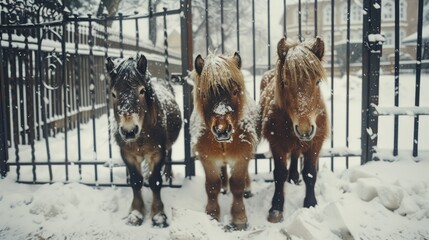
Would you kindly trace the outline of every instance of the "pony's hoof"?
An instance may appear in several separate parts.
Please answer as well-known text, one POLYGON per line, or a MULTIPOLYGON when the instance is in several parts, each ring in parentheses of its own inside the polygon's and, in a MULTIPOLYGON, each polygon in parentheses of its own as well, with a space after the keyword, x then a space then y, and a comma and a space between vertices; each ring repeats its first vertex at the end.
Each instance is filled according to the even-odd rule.
POLYGON ((292 173, 294 172, 290 172, 289 174, 288 181, 290 183, 298 185, 301 181, 299 178, 299 176, 300 176, 298 172, 292 173))
POLYGON ((297 178, 289 178, 288 182, 292 184, 299 185, 301 183, 301 179, 297 178))
POLYGON ((250 191, 245 191, 244 194, 244 198, 246 198, 246 199, 254 196, 254 194, 250 191))
POLYGON ((135 226, 139 226, 143 223, 144 217, 142 213, 136 210, 134 210, 130 212, 127 218, 126 224, 128 225, 135 226))
POLYGON ((163 228, 167 227, 169 226, 167 222, 167 216, 163 213, 159 213, 152 217, 152 224, 154 227, 163 228))
POLYGON ((270 210, 267 220, 272 223, 278 223, 282 221, 283 221, 283 212, 281 211, 276 210, 272 210, 271 212, 270 210))
POLYGON ((317 205, 317 201, 316 198, 305 198, 304 201, 304 206, 305 208, 314 207, 317 205))
POLYGON ((237 224, 232 223, 227 225, 224 228, 225 232, 239 231, 243 231, 247 229, 248 225, 247 223, 237 224))

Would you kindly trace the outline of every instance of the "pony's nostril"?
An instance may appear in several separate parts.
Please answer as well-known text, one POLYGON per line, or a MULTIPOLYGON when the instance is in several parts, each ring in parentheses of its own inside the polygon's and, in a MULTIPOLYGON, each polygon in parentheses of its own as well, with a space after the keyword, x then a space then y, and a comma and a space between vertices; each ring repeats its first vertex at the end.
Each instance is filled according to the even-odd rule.
POLYGON ((226 131, 228 133, 230 133, 232 130, 232 125, 230 124, 228 124, 226 131))
POLYGON ((213 126, 212 129, 213 133, 215 136, 217 140, 217 141, 221 141, 221 142, 230 140, 231 138, 232 127, 229 123, 227 126, 221 125, 217 126, 213 126))
POLYGON ((298 125, 295 125, 295 131, 299 138, 305 139, 309 139, 312 138, 313 134, 315 130, 314 124, 313 126, 312 124, 310 130, 305 132, 301 132, 298 125))
POLYGON ((302 135, 299 130, 298 125, 295 125, 295 130, 298 135, 302 135))
POLYGON ((120 130, 119 130, 122 136, 126 139, 132 139, 136 138, 137 135, 139 131, 139 127, 136 125, 135 127, 129 130, 125 129, 124 127, 120 127, 120 130))
POLYGON ((312 136, 315 130, 315 129, 314 125, 311 125, 311 131, 309 133, 310 136, 312 136))

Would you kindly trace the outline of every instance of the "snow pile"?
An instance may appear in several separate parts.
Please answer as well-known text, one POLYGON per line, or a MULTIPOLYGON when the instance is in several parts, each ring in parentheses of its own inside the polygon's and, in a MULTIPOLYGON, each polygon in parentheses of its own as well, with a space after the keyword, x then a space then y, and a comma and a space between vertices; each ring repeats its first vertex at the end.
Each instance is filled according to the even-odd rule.
MULTIPOLYGON (((170 227, 162 229, 152 228, 149 216, 151 197, 150 189, 143 187, 143 195, 147 209, 145 220, 141 227, 126 226, 126 218, 132 198, 132 191, 128 188, 94 188, 79 184, 26 185, 14 183, 12 175, 0 181, 0 239, 133 239, 137 238, 152 239, 291 239, 425 239, 429 234, 429 180, 426 173, 429 169, 429 161, 416 162, 404 159, 394 162, 373 162, 338 173, 333 173, 325 167, 321 167, 315 189, 319 204, 314 208, 304 209, 302 205, 305 192, 305 185, 285 184, 285 219, 282 223, 271 224, 266 219, 274 188, 273 183, 266 182, 262 175, 252 175, 252 188, 255 196, 245 200, 246 209, 250 224, 246 231, 224 232, 224 226, 230 223, 231 194, 218 196, 221 209, 221 222, 212 221, 204 212, 206 200, 203 176, 197 176, 190 180, 186 180, 181 189, 164 188, 162 194, 170 227)), ((202 173, 201 165, 197 162, 198 173, 202 173)))

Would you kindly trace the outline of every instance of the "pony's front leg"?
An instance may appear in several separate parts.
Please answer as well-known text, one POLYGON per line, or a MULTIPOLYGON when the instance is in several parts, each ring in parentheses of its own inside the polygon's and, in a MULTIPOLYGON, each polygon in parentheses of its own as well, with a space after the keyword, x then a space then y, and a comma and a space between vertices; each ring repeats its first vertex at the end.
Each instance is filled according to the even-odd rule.
POLYGON ((272 200, 272 206, 269 211, 269 214, 267 220, 273 223, 277 223, 283 220, 284 198, 284 184, 287 178, 288 172, 286 166, 286 159, 280 154, 273 151, 274 164, 275 166, 273 173, 275 184, 275 189, 274 194, 272 200))
POLYGON ((247 228, 247 219, 244 202, 243 203, 244 192, 246 184, 246 178, 248 178, 248 161, 244 160, 241 162, 236 162, 231 170, 230 187, 233 197, 233 201, 231 209, 232 221, 232 227, 236 230, 243 230, 247 228))
POLYGON ((220 168, 215 162, 215 160, 204 158, 206 159, 201 159, 202 164, 205 172, 206 179, 205 186, 207 197, 206 213, 213 218, 219 221, 220 215, 220 209, 218 201, 218 196, 220 192, 221 188, 220 168))
POLYGON ((298 162, 299 154, 293 153, 291 155, 289 170, 288 178, 288 182, 295 184, 299 184, 300 180, 299 182, 298 162))
POLYGON ((163 228, 168 226, 167 217, 164 212, 164 205, 161 199, 161 190, 163 181, 161 172, 164 161, 165 155, 165 151, 162 150, 157 153, 151 156, 150 169, 151 173, 149 177, 149 185, 152 191, 153 197, 151 212, 152 222, 153 226, 157 227, 161 227, 163 228))
POLYGON ((123 160, 126 165, 129 172, 130 180, 130 184, 132 188, 133 192, 133 200, 132 200, 130 212, 127 219, 127 224, 135 226, 138 226, 142 224, 144 219, 144 204, 142 196, 141 189, 143 185, 143 177, 141 173, 141 167, 139 162, 135 158, 121 150, 121 155, 123 160))
POLYGON ((253 194, 251 191, 251 181, 248 171, 247 172, 246 176, 245 181, 244 198, 250 198, 254 195, 253 194))
POLYGON ((318 158, 318 151, 310 151, 304 154, 304 165, 302 173, 303 179, 305 183, 306 187, 306 192, 304 200, 304 207, 308 208, 309 207, 313 207, 318 204, 317 203, 314 190, 316 181, 317 179, 317 169, 316 169, 318 158))
POLYGON ((221 169, 221 178, 222 186, 221 190, 222 194, 227 194, 228 192, 229 186, 229 182, 227 168, 226 166, 222 166, 221 169))

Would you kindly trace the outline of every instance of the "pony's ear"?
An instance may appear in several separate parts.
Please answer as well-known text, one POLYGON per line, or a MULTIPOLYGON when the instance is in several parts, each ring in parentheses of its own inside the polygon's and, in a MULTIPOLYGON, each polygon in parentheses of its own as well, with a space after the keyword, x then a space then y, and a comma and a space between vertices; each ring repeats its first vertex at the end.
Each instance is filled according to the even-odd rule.
POLYGON ((201 56, 200 53, 196 58, 194 62, 194 67, 196 71, 199 74, 197 75, 201 75, 204 65, 204 60, 201 56))
POLYGON ((239 70, 240 68, 241 70, 241 57, 238 52, 235 52, 233 58, 239 70))
POLYGON ((112 57, 108 57, 105 62, 106 69, 109 74, 111 74, 114 69, 114 67, 115 67, 113 62, 111 58, 112 57))
POLYGON ((115 83, 116 71, 113 69, 115 69, 115 65, 111 58, 112 57, 108 57, 105 62, 106 69, 110 77, 110 87, 112 87, 115 83))
POLYGON ((324 50, 325 46, 324 45, 324 41, 318 36, 309 42, 307 47, 320 59, 318 60, 322 60, 322 59, 324 55, 324 50))
POLYGON ((144 76, 146 74, 147 66, 147 61, 146 57, 142 54, 141 53, 140 57, 137 62, 137 70, 144 76))
POLYGON ((285 36, 278 42, 277 46, 277 50, 278 58, 282 61, 284 61, 286 56, 289 49, 289 47, 286 40, 286 36, 285 36))

